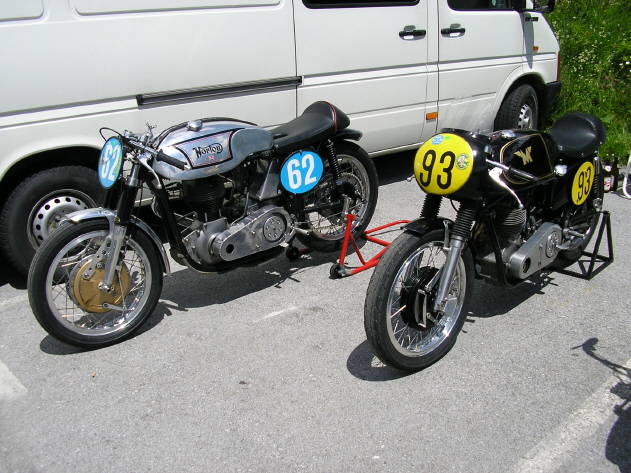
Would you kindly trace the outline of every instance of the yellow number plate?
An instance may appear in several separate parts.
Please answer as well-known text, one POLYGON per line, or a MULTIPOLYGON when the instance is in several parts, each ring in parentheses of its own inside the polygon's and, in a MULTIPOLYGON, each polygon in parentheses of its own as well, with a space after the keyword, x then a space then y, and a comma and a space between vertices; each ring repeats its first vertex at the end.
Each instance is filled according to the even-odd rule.
POLYGON ((586 201, 591 191, 594 179, 594 165, 590 162, 585 162, 579 169, 574 178, 572 188, 572 200, 576 205, 580 205, 586 201))
POLYGON ((423 190, 429 194, 447 195, 456 192, 466 183, 472 173, 473 165, 473 152, 468 142, 460 136, 448 133, 444 133, 435 136, 423 144, 416 154, 414 165, 415 178, 423 190))

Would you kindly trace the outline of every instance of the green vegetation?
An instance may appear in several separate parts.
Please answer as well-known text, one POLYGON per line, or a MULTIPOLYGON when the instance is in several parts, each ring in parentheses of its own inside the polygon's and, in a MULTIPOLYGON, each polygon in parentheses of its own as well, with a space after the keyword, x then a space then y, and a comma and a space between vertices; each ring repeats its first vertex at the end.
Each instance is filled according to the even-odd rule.
POLYGON ((601 150, 601 155, 613 155, 625 162, 631 150, 631 9, 628 0, 557 0, 554 12, 546 16, 560 43, 561 51, 561 78, 563 85, 560 105, 553 119, 567 112, 582 112, 591 113, 602 119, 608 130, 608 140, 601 150))

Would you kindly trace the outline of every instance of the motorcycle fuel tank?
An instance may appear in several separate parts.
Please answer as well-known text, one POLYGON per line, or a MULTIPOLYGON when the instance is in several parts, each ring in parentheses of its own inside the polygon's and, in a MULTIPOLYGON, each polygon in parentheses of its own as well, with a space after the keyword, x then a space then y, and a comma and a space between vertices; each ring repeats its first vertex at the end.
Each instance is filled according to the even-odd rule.
POLYGON ((158 144, 157 149, 170 156, 188 165, 191 169, 181 170, 162 161, 154 160, 152 168, 161 176, 169 179, 182 180, 188 180, 197 179, 229 171, 243 162, 245 158, 254 153, 271 149, 273 142, 273 138, 270 132, 250 123, 226 119, 204 119, 178 125, 164 131, 156 140, 158 144))

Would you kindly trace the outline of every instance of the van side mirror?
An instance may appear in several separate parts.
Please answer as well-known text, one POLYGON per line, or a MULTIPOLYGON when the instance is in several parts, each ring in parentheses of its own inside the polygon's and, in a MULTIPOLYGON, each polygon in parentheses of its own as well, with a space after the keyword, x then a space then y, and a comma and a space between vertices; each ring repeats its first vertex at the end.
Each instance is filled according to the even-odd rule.
POLYGON ((555 0, 515 0, 514 4, 517 11, 522 12, 532 11, 540 13, 549 13, 553 12, 555 4, 555 0), (532 7, 528 5, 532 3, 532 7))

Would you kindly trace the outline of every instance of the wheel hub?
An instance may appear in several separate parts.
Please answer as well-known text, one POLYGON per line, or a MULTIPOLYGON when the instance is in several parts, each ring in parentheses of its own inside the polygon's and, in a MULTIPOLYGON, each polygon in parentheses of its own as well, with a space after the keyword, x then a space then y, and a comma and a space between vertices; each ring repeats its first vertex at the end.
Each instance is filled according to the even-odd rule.
POLYGON ((432 315, 428 309, 433 304, 434 296, 433 291, 427 292, 426 287, 439 270, 437 268, 427 267, 419 268, 418 274, 414 276, 409 282, 409 286, 403 289, 401 295, 405 308, 402 312, 401 317, 407 325, 419 331, 431 328, 434 324, 432 315))
POLYGON ((107 292, 102 290, 98 287, 103 278, 104 270, 104 266, 96 268, 92 274, 87 278, 82 277, 87 271, 91 262, 91 258, 83 264, 78 266, 73 272, 72 285, 73 298, 80 307, 88 312, 99 313, 107 312, 112 309, 102 307, 105 304, 116 306, 120 306, 129 290, 130 280, 129 273, 124 263, 119 273, 115 274, 112 292, 107 292))

